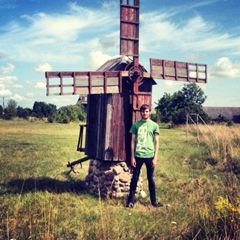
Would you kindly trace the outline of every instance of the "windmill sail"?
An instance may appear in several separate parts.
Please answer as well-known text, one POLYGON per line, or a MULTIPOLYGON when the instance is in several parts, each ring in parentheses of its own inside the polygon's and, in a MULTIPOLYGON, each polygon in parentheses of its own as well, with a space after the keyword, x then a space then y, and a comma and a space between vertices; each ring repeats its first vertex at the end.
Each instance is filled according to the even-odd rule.
POLYGON ((119 71, 82 71, 78 72, 45 72, 46 80, 47 96, 52 95, 80 95, 78 94, 84 95, 96 93, 117 93, 121 92, 122 84, 122 73, 119 71))
POLYGON ((191 82, 206 83, 207 81, 207 65, 205 64, 194 63, 184 62, 175 61, 159 59, 152 59, 151 57, 150 62, 150 72, 152 77, 158 79, 174 80, 191 82))
POLYGON ((129 3, 129 0, 125 1, 127 2, 125 4, 123 0, 121 0, 120 15, 120 54, 122 55, 138 57, 139 53, 139 0, 134 0, 134 3, 132 4, 129 3))

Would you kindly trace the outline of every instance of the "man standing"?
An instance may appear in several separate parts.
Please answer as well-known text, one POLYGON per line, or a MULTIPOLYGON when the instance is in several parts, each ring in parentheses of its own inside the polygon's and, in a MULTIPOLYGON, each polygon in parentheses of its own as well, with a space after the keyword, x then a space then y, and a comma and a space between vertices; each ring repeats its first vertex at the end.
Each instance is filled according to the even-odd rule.
POLYGON ((140 109, 141 120, 134 123, 130 130, 131 135, 132 133, 131 146, 131 165, 133 168, 133 173, 130 185, 130 190, 127 202, 126 207, 132 208, 134 204, 134 197, 142 165, 145 163, 147 171, 147 175, 151 204, 155 207, 160 207, 164 206, 160 203, 157 203, 156 198, 155 188, 154 173, 154 169, 156 164, 158 152, 158 144, 159 128, 157 124, 150 119, 150 108, 148 104, 143 104, 140 109))

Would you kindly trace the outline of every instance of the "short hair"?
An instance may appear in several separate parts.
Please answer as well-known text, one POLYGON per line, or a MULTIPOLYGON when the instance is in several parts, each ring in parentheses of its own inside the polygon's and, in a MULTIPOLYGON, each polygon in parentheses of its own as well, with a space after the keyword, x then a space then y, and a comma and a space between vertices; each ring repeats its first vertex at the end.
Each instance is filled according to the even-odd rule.
POLYGON ((140 112, 145 110, 148 109, 149 109, 149 112, 151 110, 149 105, 147 104, 143 104, 140 108, 140 112))

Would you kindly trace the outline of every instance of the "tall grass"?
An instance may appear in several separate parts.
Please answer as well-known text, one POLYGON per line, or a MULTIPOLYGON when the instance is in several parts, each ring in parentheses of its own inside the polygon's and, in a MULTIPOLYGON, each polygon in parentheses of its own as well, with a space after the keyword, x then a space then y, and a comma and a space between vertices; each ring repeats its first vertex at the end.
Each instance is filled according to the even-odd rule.
POLYGON ((217 161, 222 162, 226 161, 226 149, 229 148, 230 153, 233 159, 240 159, 240 130, 239 125, 234 125, 230 127, 229 126, 221 125, 213 125, 208 128, 205 127, 200 125, 200 130, 203 135, 202 139, 203 139, 204 143, 208 145, 209 155, 211 158, 216 160, 217 161))
MULTIPOLYGON (((164 204, 164 208, 158 209, 151 207, 149 198, 138 198, 133 209, 124 208, 126 199, 105 199, 97 198, 87 193, 83 182, 88 170, 88 161, 75 168, 80 173, 67 175, 67 162, 83 157, 82 153, 75 151, 78 138, 78 124, 74 123, 65 125, 59 124, 51 124, 40 121, 32 122, 15 120, 11 121, 0 121, 0 239, 131 239, 236 239, 240 236, 239 229, 239 196, 237 190, 239 186, 239 180, 234 162, 239 163, 239 140, 240 126, 232 126, 227 128, 229 135, 224 131, 220 134, 224 126, 211 126, 215 136, 213 137, 208 130, 200 129, 203 133, 197 141, 195 130, 192 130, 187 142, 185 127, 173 129, 168 129, 161 126, 159 154, 155 175, 158 199, 164 204)), ((144 187, 147 193, 147 183, 145 169, 143 168, 142 176, 144 181, 144 187)))
POLYGON ((199 222, 203 228, 199 230, 199 234, 203 234, 208 239, 239 239, 240 235, 240 231, 239 227, 240 221, 240 202, 239 193, 240 165, 240 129, 239 125, 231 126, 231 127, 223 125, 212 125, 207 127, 201 124, 199 128, 201 134, 199 139, 200 145, 204 145, 207 150, 207 157, 205 160, 206 164, 214 165, 217 173, 212 176, 218 180, 217 184, 214 188, 206 187, 206 183, 202 184, 199 180, 197 183, 199 187, 204 193, 201 206, 198 215, 199 222))

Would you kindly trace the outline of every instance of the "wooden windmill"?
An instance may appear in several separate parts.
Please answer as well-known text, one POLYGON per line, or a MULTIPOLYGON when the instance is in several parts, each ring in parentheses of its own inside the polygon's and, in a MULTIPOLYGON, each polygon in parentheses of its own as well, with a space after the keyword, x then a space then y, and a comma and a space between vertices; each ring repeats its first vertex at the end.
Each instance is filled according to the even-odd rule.
POLYGON ((87 95, 87 121, 86 126, 81 126, 78 146, 78 150, 85 152, 87 157, 81 160, 92 159, 97 159, 103 161, 113 161, 120 162, 130 160, 130 139, 129 130, 132 123, 139 119, 140 115, 139 112, 140 106, 144 103, 151 105, 152 97, 152 85, 156 84, 155 79, 161 79, 182 81, 189 82, 206 83, 207 79, 207 66, 203 64, 173 61, 158 59, 150 59, 150 72, 147 72, 143 66, 139 63, 139 20, 140 0, 120 0, 120 53, 121 57, 110 60, 96 71, 56 72, 45 72, 46 78, 47 95, 87 95), (86 130, 86 140, 84 137, 86 130))

